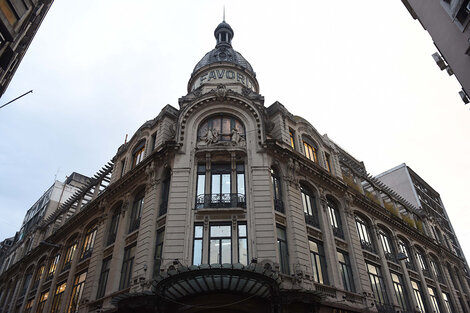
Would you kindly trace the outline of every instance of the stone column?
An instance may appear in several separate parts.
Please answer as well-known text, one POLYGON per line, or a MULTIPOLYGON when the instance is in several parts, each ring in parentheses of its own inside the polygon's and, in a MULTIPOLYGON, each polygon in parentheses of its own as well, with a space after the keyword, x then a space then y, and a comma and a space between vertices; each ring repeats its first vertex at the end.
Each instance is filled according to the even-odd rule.
MULTIPOLYGON (((416 270, 419 275, 422 289, 422 293, 426 307, 429 309, 433 308, 431 300, 429 295, 427 283, 424 274, 418 261, 417 259, 416 270)), ((414 247, 415 246, 410 246, 411 253, 415 256, 416 256, 416 251, 414 247)))

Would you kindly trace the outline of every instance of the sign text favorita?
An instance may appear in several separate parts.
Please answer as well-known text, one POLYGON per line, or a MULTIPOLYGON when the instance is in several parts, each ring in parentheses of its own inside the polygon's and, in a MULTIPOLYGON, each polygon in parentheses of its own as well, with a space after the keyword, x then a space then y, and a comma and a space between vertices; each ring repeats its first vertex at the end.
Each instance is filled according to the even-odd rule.
POLYGON ((205 83, 210 82, 216 83, 221 82, 228 82, 235 81, 240 83, 249 89, 254 90, 254 85, 249 77, 237 71, 229 69, 214 69, 200 75, 196 80, 193 85, 192 91, 205 83))

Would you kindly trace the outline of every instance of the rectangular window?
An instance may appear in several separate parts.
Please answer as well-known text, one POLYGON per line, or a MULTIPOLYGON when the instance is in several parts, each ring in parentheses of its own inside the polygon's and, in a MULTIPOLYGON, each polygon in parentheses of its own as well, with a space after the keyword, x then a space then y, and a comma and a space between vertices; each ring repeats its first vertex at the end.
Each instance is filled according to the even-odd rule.
POLYGON ((238 262, 244 265, 248 265, 248 247, 247 232, 247 228, 246 224, 238 224, 238 262))
POLYGON ((41 293, 37 308, 36 313, 43 313, 44 307, 47 300, 48 299, 49 291, 44 291, 46 292, 41 293))
POLYGON ((144 157, 145 147, 144 143, 140 148, 137 148, 133 155, 133 167, 137 166, 143 159, 144 157))
POLYGON ((47 278, 47 280, 52 279, 53 276, 57 268, 58 263, 60 259, 60 254, 57 254, 53 259, 49 267, 47 278))
POLYGON ((131 212, 129 225, 129 229, 128 233, 130 233, 134 231, 139 229, 142 210, 144 205, 144 196, 145 196, 144 192, 140 192, 136 197, 133 203, 133 204, 131 212))
POLYGON ((370 283, 371 283, 371 287, 375 298, 377 306, 383 306, 388 304, 388 299, 380 267, 377 266, 366 262, 370 283))
POLYGON ((309 244, 311 261, 313 272, 313 278, 315 282, 323 284, 328 284, 328 279, 326 269, 326 263, 324 254, 323 245, 319 242, 309 240, 309 244))
POLYGON ((125 159, 121 161, 121 172, 120 177, 123 177, 124 173, 125 173, 126 161, 125 159))
POLYGON ((225 263, 232 263, 232 242, 231 225, 210 225, 209 244, 209 264, 218 263, 222 264, 225 263))
POLYGON ((79 304, 82 296, 84 284, 86 279, 87 273, 88 272, 84 272, 75 276, 74 283, 71 294, 69 306, 68 311, 68 313, 77 313, 79 309, 79 304))
POLYGON ((244 165, 243 163, 239 163, 236 165, 237 181, 237 191, 238 197, 243 196, 243 200, 244 199, 245 193, 245 172, 244 165))
POLYGON ((30 299, 29 299, 26 304, 25 306, 24 313, 29 313, 31 312, 34 301, 34 298, 30 299))
POLYGON ((164 239, 164 229, 161 229, 157 231, 156 239, 155 256, 154 276, 156 276, 160 273, 160 269, 162 262, 162 254, 164 239))
POLYGON ((197 178, 196 199, 196 207, 197 209, 207 207, 208 205, 206 198, 205 186, 206 180, 206 168, 204 164, 199 164, 197 168, 197 178))
POLYGON ((16 13, 13 9, 9 1, 5 0, 0 0, 0 10, 2 11, 9 23, 13 26, 19 18, 16 13))
POLYGON ((22 289, 20 295, 20 297, 25 295, 31 281, 32 277, 32 272, 26 274, 24 280, 22 289))
POLYGON ((230 205, 231 181, 231 169, 229 164, 213 164, 211 171, 212 171, 211 178, 211 204, 220 204, 225 206, 226 204, 230 205))
POLYGON ((193 252, 193 265, 198 265, 202 264, 203 252, 203 234, 204 230, 202 225, 195 225, 194 227, 194 231, 193 252))
POLYGON ((430 297, 431 303, 431 304, 435 313, 439 313, 441 312, 440 309, 439 301, 438 301, 435 290, 433 287, 428 287, 428 292, 430 297))
POLYGON ((107 239, 107 245, 110 245, 114 243, 116 238, 118 228, 119 224, 120 217, 120 213, 118 210, 113 213, 109 227, 107 239))
POLYGON ((55 293, 53 300, 51 309, 51 313, 55 313, 59 312, 61 303, 62 301, 63 294, 66 288, 66 284, 65 282, 61 284, 59 284, 57 285, 55 293))
POLYGON ((424 299, 420 284, 418 281, 411 280, 411 285, 413 289, 413 293, 419 309, 420 311, 420 312, 424 313, 426 312, 425 308, 424 299))
POLYGON ((454 312, 453 307, 451 302, 450 297, 448 293, 443 292, 442 295, 444 302, 444 304, 446 308, 448 313, 452 313, 454 312))
POLYGON ((111 261, 111 257, 110 257, 103 260, 99 279, 97 295, 97 299, 102 298, 105 294, 107 282, 109 274, 111 261))
POLYGON ((279 259, 280 269, 281 273, 288 274, 289 274, 290 271, 289 266, 289 259, 287 241, 286 230, 284 229, 279 226, 276 227, 277 233, 277 238, 278 250, 280 261, 279 259))
POLYGON ((152 151, 156 149, 155 148, 157 147, 157 132, 155 132, 152 136, 152 151))
POLYGON ((309 159, 315 162, 317 162, 317 159, 316 148, 315 148, 311 145, 308 143, 304 141, 303 143, 305 152, 305 156, 309 159))
POLYGON ((328 172, 331 172, 331 168, 330 155, 326 153, 325 154, 325 162, 326 168, 328 172))
POLYGON ((291 129, 289 129, 290 143, 291 147, 295 150, 295 131, 294 131, 291 129))
POLYGON ((391 276, 393 284, 395 294, 402 309, 402 311, 408 311, 409 309, 409 302, 407 296, 405 285, 404 286, 402 275, 391 272, 391 276))
POLYGON ((355 292, 354 280, 353 279, 352 271, 350 263, 348 254, 338 250, 337 253, 338 258, 339 262, 339 267, 343 282, 344 288, 346 290, 351 292, 355 292))
POLYGON ((135 245, 131 245, 133 246, 127 247, 125 248, 124 252, 123 263, 121 271, 121 274, 119 286, 119 290, 121 290, 129 287, 131 282, 132 272, 135 255, 135 245))

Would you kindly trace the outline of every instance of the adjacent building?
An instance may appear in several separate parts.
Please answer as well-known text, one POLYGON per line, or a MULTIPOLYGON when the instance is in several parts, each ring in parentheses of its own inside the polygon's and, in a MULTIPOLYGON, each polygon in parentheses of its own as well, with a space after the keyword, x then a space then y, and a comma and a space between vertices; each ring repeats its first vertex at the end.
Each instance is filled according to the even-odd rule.
POLYGON ((469 0, 441 0, 437 1, 417 0, 401 0, 404 4, 413 18, 419 21, 423 28, 428 31, 438 51, 432 56, 441 70, 446 70, 449 75, 455 75, 462 87, 460 95, 465 103, 469 103, 470 87, 470 30, 469 26, 470 18, 470 5, 469 0))
MULTIPOLYGON (((144 123, 126 144, 119 147, 113 159, 56 210, 36 223, 35 238, 28 253, 16 257, 0 274, 0 311, 5 312, 44 313, 111 312, 417 312, 461 313, 470 312, 470 278, 467 271, 468 266, 457 241, 452 242, 451 229, 439 224, 437 216, 447 217, 436 207, 436 213, 400 189, 401 181, 390 186, 383 182, 390 174, 374 177, 368 174, 364 163, 356 159, 327 136, 321 134, 304 118, 292 114, 279 101, 265 107, 253 66, 232 47, 233 29, 224 20, 215 30, 216 46, 197 63, 188 82, 187 94, 179 99, 179 107, 165 106, 158 116, 144 123)), ((415 181, 433 190, 415 174, 415 181)))
POLYGON ((0 3, 0 97, 3 95, 9 84, 24 55, 35 35, 41 23, 48 11, 53 1, 54 0, 1 0, 0 3))

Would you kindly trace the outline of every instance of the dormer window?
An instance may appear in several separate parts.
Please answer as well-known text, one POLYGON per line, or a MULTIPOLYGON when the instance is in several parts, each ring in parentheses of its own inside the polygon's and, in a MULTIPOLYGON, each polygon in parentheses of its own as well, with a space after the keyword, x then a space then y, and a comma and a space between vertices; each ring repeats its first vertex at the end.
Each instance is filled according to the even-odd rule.
POLYGON ((317 149, 316 145, 304 139, 303 142, 305 156, 309 159, 314 162, 317 162, 317 149))

